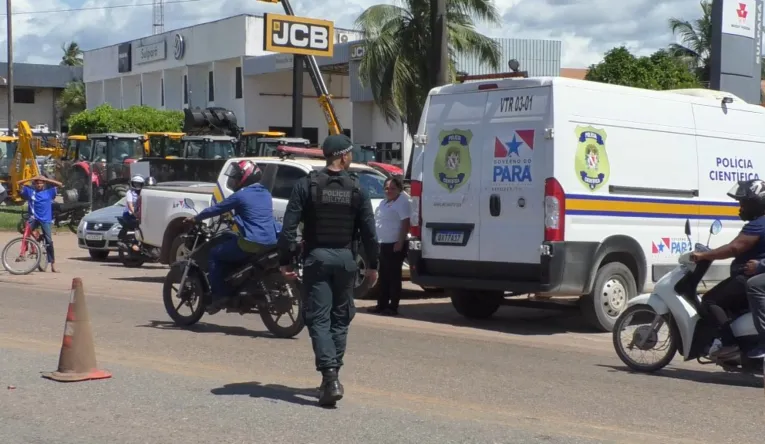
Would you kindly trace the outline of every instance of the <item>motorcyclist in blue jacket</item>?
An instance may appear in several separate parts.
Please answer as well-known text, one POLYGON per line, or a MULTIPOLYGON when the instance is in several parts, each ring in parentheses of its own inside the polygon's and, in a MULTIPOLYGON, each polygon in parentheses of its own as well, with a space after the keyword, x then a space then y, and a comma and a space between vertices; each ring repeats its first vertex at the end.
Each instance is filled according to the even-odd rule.
POLYGON ((210 249, 209 258, 209 276, 213 300, 206 310, 211 315, 225 307, 231 296, 231 289, 226 288, 225 278, 228 271, 253 255, 272 245, 276 244, 279 228, 273 217, 272 195, 260 182, 263 174, 256 164, 246 159, 230 164, 225 173, 228 178, 227 187, 235 191, 232 195, 220 202, 202 211, 198 215, 186 219, 186 223, 196 223, 232 211, 234 221, 239 231, 239 236, 235 233, 227 233, 226 238, 210 249))

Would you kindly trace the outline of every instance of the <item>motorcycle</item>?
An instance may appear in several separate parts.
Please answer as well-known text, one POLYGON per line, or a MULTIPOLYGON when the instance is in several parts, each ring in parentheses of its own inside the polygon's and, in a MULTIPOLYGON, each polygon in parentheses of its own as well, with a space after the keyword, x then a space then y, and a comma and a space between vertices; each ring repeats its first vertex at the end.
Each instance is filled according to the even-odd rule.
MULTIPOLYGON (((714 323, 710 321, 707 311, 702 305, 697 290, 713 261, 692 262, 690 250, 679 257, 677 266, 662 277, 656 284, 653 293, 640 295, 630 300, 627 307, 617 320, 613 332, 613 345, 620 360, 632 370, 648 373, 658 371, 670 363, 678 351, 685 361, 695 359, 701 364, 714 364, 721 367, 724 371, 751 374, 763 374, 763 359, 748 359, 746 353, 758 344, 758 335, 750 312, 740 313, 730 326, 741 350, 738 356, 726 356, 721 359, 709 358, 709 351, 718 333, 714 323), (644 363, 636 361, 628 352, 637 351, 639 356, 655 350, 660 352, 658 362, 644 363), (631 321, 637 321, 638 326, 629 334, 624 334, 625 327, 631 326, 631 321), (667 327, 665 335, 659 335, 663 327, 667 327)), ((709 239, 722 230, 722 222, 716 219, 710 227, 707 245, 695 243, 694 252, 709 252, 709 239)), ((686 219, 685 234, 692 246, 690 224, 686 219)))
MULTIPOLYGON (((139 226, 134 229, 129 229, 123 238, 119 239, 118 250, 119 259, 126 268, 139 268, 145 263, 155 263, 159 261, 160 255, 160 248, 144 244, 142 241, 143 236, 139 226), (138 246, 138 252, 132 248, 133 244, 138 246)), ((118 217, 117 220, 123 226, 129 223, 122 217, 118 217)))
MULTIPOLYGON (((65 203, 53 202, 53 225, 57 228, 65 224, 72 233, 76 233, 78 225, 87 212, 89 205, 87 202, 79 202, 65 203)), ((24 234, 25 227, 30 217, 28 211, 22 212, 20 220, 17 225, 17 230, 20 234, 24 234)))
MULTIPOLYGON (((305 326, 302 315, 303 303, 299 287, 301 278, 291 281, 284 279, 279 270, 278 254, 275 247, 254 256, 227 275, 226 282, 234 291, 234 295, 224 309, 228 313, 251 314, 258 313, 269 332, 280 338, 291 338, 299 334, 305 326), (278 322, 286 314, 292 322, 283 328, 278 322)), ((209 225, 203 222, 197 223, 184 237, 190 254, 185 258, 172 264, 163 285, 163 301, 168 314, 177 326, 186 327, 197 323, 205 313, 206 308, 212 303, 208 273, 208 257, 210 250, 222 240, 228 230, 221 229, 225 219, 219 216, 217 224, 209 225), (178 312, 184 306, 188 306, 191 313, 185 316, 178 312)), ((195 212, 194 202, 190 199, 185 199, 184 204, 195 212)))

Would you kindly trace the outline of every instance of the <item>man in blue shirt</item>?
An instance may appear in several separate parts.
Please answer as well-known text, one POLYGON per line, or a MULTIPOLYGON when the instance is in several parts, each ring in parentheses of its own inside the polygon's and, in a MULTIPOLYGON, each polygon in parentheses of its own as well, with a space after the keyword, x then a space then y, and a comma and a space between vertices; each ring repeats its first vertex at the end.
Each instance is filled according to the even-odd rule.
POLYGON ((723 360, 732 358, 740 352, 739 348, 730 326, 733 320, 732 315, 750 307, 747 298, 747 279, 746 270, 748 261, 765 259, 765 182, 758 179, 739 182, 727 195, 739 202, 739 217, 747 222, 737 236, 729 243, 707 252, 693 252, 690 258, 695 261, 718 260, 734 257, 730 269, 730 277, 722 281, 706 293, 703 298, 703 305, 708 312, 709 317, 719 328, 720 338, 713 343, 709 353, 709 357, 723 360))
POLYGON ((194 223, 232 211, 234 212, 234 221, 239 229, 240 235, 230 233, 209 251, 209 276, 213 299, 213 303, 206 309, 209 314, 215 314, 226 305, 232 289, 226 288, 225 279, 227 271, 268 246, 276 244, 278 228, 273 216, 273 206, 271 193, 259 183, 262 176, 261 170, 252 162, 248 160, 231 163, 225 174, 229 178, 226 186, 236 192, 222 201, 200 212, 197 216, 186 219, 187 223, 194 223))
POLYGON ((51 271, 55 273, 59 271, 55 268, 55 259, 51 228, 51 224, 53 221, 53 203, 57 195, 57 187, 62 187, 61 183, 43 176, 36 176, 32 178, 20 181, 19 180, 18 185, 27 182, 32 181, 33 186, 24 186, 20 192, 20 196, 28 201, 29 223, 32 229, 40 227, 47 245, 47 253, 48 261, 51 266, 51 271), (46 188, 46 184, 51 184, 52 186, 46 188))

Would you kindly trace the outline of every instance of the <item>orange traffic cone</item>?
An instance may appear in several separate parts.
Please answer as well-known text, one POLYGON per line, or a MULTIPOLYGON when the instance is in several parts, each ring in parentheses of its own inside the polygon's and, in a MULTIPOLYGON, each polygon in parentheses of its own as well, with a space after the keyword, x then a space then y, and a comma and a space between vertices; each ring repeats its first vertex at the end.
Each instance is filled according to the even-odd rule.
POLYGON ((111 378, 111 373, 107 371, 98 369, 96 365, 95 350, 85 300, 84 292, 81 278, 73 278, 70 299, 66 320, 58 367, 58 371, 42 373, 42 377, 61 382, 72 382, 111 378))

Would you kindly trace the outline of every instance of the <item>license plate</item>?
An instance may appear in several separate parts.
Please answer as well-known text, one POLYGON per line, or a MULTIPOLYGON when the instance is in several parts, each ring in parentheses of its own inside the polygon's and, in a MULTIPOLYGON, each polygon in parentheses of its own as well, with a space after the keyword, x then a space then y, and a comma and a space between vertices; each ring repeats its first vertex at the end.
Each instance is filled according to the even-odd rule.
POLYGON ((99 241, 103 240, 103 236, 102 235, 94 234, 89 234, 85 235, 85 237, 86 240, 95 241, 99 241))
POLYGON ((464 232, 450 231, 443 231, 435 233, 434 243, 440 245, 462 245, 464 238, 464 232))

